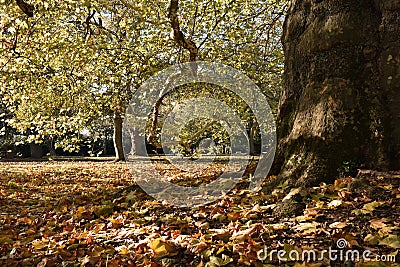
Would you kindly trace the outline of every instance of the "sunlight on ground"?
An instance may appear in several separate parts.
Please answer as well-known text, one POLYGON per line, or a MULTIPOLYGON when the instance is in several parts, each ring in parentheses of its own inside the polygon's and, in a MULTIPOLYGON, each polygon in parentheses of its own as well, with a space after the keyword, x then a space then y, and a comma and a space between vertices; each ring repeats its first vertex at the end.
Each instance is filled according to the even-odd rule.
MULTIPOLYGON (((307 191, 296 189, 290 195, 302 194, 307 204, 299 215, 287 218, 278 212, 279 202, 288 197, 284 187, 268 193, 249 193, 244 184, 240 184, 225 197, 205 207, 179 208, 163 204, 151 198, 135 185, 128 169, 124 163, 103 162, 42 162, 38 163, 17 162, 13 163, 0 163, 0 265, 26 265, 53 266, 57 265, 108 266, 244 266, 249 265, 260 266, 264 263, 278 264, 276 257, 270 262, 257 259, 257 253, 266 246, 271 249, 295 249, 300 251, 309 247, 327 249, 339 239, 345 239, 354 249, 371 249, 374 255, 395 255, 399 245, 399 214, 400 192, 398 179, 374 178, 368 188, 364 189, 360 186, 354 190, 350 187, 357 181, 353 178, 340 179, 333 185, 322 185, 307 191)), ((169 169, 164 169, 166 178, 174 172, 169 169)), ((323 262, 329 266, 329 260, 324 258, 323 262)))

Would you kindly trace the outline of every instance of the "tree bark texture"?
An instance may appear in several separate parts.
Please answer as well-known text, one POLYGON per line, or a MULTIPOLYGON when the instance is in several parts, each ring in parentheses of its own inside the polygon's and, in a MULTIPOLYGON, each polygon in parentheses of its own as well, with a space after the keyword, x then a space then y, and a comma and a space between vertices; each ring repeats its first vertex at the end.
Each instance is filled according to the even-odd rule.
POLYGON ((400 0, 361 0, 357 1, 339 0, 293 0, 285 21, 282 40, 284 46, 285 58, 284 90, 279 104, 278 125, 278 148, 273 171, 279 174, 280 180, 286 180, 297 186, 314 185, 320 182, 330 182, 337 177, 342 167, 350 165, 354 168, 389 169, 400 169, 400 0))

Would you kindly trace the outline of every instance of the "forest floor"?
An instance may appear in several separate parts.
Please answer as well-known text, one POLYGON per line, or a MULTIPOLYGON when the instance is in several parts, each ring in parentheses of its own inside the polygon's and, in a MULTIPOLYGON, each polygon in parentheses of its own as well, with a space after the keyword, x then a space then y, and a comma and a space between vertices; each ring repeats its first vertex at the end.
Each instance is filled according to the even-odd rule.
MULTIPOLYGON (((338 179, 334 184, 322 184, 318 187, 307 189, 288 189, 283 185, 270 192, 249 192, 245 182, 239 184, 228 194, 216 202, 203 207, 183 208, 166 205, 148 196, 135 184, 126 164, 109 162, 50 162, 0 162, 0 266, 199 266, 329 266, 394 266, 400 263, 400 173, 389 173, 364 172, 359 177, 338 179), (282 203, 292 203, 295 215, 288 216, 282 208, 282 203), (357 252, 360 259, 345 261, 357 252), (314 261, 312 252, 317 253, 314 261), (322 252, 331 250, 331 254, 322 252)), ((166 174, 173 180, 183 178, 172 171, 166 174)), ((187 184, 197 183, 197 179, 185 177, 187 184)))

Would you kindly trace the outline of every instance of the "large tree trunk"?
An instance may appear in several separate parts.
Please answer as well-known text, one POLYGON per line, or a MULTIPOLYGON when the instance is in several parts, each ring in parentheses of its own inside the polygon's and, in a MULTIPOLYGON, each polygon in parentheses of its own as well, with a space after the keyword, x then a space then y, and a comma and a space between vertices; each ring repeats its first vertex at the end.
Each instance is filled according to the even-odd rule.
POLYGON ((116 111, 114 114, 114 133, 113 137, 114 143, 115 152, 116 156, 115 161, 121 161, 125 160, 124 156, 123 145, 123 140, 122 136, 123 130, 123 120, 120 112, 116 111))
POLYGON ((361 0, 357 1, 339 0, 293 0, 284 27, 283 41, 285 57, 284 91, 280 102, 278 120, 278 149, 274 169, 281 179, 288 180, 295 186, 312 185, 322 181, 329 182, 336 178, 343 167, 383 169, 400 169, 400 0, 361 0))

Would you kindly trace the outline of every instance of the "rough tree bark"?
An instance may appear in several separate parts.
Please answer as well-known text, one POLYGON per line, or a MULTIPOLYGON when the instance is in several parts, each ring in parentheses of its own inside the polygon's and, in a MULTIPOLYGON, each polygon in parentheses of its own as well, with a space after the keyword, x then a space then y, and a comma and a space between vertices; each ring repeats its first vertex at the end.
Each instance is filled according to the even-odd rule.
POLYGON ((118 97, 114 112, 113 122, 114 126, 113 140, 114 144, 115 154, 115 161, 117 162, 125 160, 125 157, 123 147, 123 115, 125 112, 128 105, 127 101, 121 96, 127 93, 129 96, 131 92, 132 80, 129 76, 132 72, 127 72, 127 82, 125 86, 125 93, 124 93, 118 89, 116 93, 118 97))
POLYGON ((400 0, 361 0, 357 1, 339 0, 293 0, 285 21, 282 41, 284 46, 285 58, 284 91, 279 105, 278 126, 278 149, 273 170, 279 174, 280 181, 285 180, 296 186, 310 186, 322 181, 329 182, 338 176, 340 169, 345 165, 351 165, 355 168, 388 169, 400 169, 400 0))

